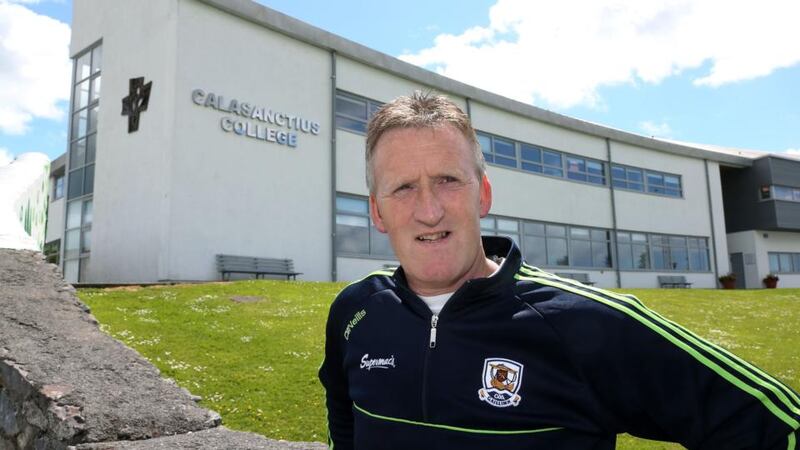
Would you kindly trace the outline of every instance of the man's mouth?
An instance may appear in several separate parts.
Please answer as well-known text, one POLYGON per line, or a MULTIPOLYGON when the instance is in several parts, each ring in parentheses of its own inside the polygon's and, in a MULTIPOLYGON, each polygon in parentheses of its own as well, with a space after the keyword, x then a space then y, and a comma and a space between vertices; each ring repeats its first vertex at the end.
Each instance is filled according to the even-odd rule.
POLYGON ((419 241, 428 243, 429 242, 434 242, 442 240, 450 235, 450 231, 443 231, 441 232, 433 233, 421 235, 416 238, 419 241))

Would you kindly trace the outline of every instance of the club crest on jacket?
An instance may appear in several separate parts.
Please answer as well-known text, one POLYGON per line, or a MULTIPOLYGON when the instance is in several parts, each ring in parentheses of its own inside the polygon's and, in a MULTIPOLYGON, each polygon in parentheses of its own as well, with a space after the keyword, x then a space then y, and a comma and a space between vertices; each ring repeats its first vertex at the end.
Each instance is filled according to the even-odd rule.
POLYGON ((521 386, 523 370, 523 365, 513 360, 502 358, 487 358, 484 363, 483 374, 483 386, 478 392, 480 400, 484 401, 495 407, 500 407, 517 406, 523 398, 517 394, 521 386))

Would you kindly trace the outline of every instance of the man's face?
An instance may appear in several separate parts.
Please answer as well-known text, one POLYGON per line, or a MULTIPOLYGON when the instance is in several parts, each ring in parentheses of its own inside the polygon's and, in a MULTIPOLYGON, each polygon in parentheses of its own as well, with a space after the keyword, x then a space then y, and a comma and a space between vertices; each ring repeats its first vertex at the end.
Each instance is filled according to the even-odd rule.
POLYGON ((469 279, 485 275, 486 264, 480 237, 480 218, 487 215, 491 205, 491 188, 488 178, 478 176, 471 143, 456 129, 450 125, 440 128, 395 128, 382 135, 376 145, 372 162, 374 171, 375 191, 370 197, 370 212, 377 229, 388 234, 393 248, 406 273, 411 288, 420 295, 433 295, 453 291, 469 279))

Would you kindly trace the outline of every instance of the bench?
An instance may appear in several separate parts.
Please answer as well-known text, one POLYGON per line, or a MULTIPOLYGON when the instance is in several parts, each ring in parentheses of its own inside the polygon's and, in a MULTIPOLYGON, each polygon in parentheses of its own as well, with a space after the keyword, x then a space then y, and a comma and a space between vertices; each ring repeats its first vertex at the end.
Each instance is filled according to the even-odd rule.
POLYGON ((589 274, 583 273, 555 273, 555 275, 559 277, 564 278, 570 279, 578 281, 583 284, 591 286, 595 285, 595 282, 590 280, 589 274))
POLYGON ((679 275, 658 275, 658 281, 661 288, 668 287, 683 288, 687 288, 691 287, 692 283, 686 281, 685 276, 679 275))
POLYGON ((230 280, 230 273, 240 273, 255 274, 257 279, 264 275, 279 275, 286 276, 287 280, 292 279, 296 280, 296 276, 303 273, 294 271, 293 261, 289 259, 264 258, 254 257, 218 254, 216 256, 217 269, 221 274, 223 281, 230 280))

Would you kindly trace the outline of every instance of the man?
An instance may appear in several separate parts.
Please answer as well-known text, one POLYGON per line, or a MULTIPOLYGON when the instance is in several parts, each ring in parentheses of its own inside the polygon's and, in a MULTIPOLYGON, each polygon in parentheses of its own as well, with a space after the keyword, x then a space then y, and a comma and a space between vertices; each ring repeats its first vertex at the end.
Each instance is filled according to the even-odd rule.
POLYGON ((537 270, 521 261, 520 251, 509 238, 481 237, 479 220, 490 212, 492 191, 475 133, 465 114, 447 98, 417 93, 410 97, 401 97, 379 109, 369 125, 366 156, 371 215, 377 229, 388 234, 401 266, 395 271, 379 271, 345 288, 332 305, 327 326, 325 357, 319 376, 326 390, 331 449, 614 449, 617 433, 627 432, 646 438, 679 442, 690 449, 795 449, 800 418, 800 397, 765 373, 645 308, 636 298, 593 288, 537 270))

